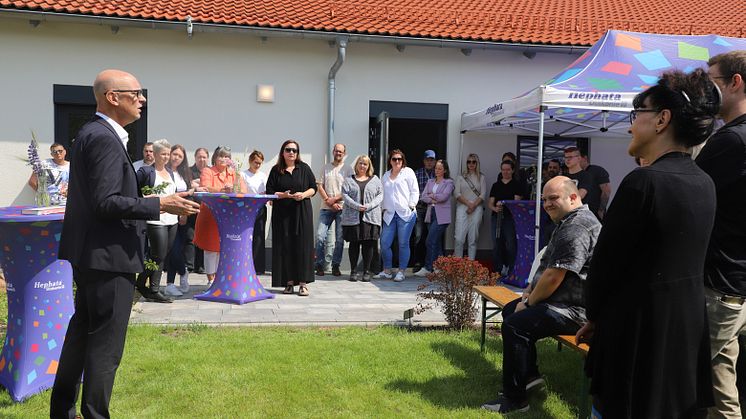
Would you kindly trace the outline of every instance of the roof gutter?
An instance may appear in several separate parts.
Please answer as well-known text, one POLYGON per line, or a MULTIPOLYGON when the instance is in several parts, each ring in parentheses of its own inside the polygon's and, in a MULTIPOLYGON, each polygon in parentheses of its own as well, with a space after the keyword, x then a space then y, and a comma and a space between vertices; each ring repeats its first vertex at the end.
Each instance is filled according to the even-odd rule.
POLYGON ((351 42, 391 44, 405 46, 422 46, 461 49, 465 53, 471 50, 501 50, 518 51, 531 58, 537 53, 549 53, 580 54, 591 47, 589 46, 528 44, 505 42, 476 41, 364 34, 296 29, 272 28, 178 21, 170 21, 102 16, 0 8, 0 17, 27 19, 34 25, 47 21, 52 22, 95 24, 103 26, 166 30, 181 30, 187 33, 188 27, 191 27, 190 33, 219 33, 240 34, 261 37, 270 37, 336 41, 341 35, 351 42))

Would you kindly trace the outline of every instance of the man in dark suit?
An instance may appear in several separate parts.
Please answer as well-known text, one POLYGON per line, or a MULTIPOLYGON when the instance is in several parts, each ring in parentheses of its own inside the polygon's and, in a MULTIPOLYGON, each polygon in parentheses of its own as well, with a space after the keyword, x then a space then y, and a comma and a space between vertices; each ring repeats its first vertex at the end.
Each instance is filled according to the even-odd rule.
POLYGON ((117 70, 105 70, 97 76, 93 87, 97 105, 97 115, 79 131, 71 150, 71 165, 67 205, 60 244, 60 259, 68 260, 73 267, 73 278, 77 286, 75 312, 69 324, 51 397, 50 417, 74 419, 79 386, 83 373, 84 377, 81 412, 85 418, 109 418, 108 408, 116 371, 122 356, 133 297, 135 275, 143 270, 145 219, 158 219, 161 211, 182 215, 198 213, 199 205, 184 198, 192 191, 161 197, 143 198, 138 188, 134 168, 126 151, 127 133, 123 127, 139 119, 141 108, 145 101, 139 82, 130 74, 117 70))

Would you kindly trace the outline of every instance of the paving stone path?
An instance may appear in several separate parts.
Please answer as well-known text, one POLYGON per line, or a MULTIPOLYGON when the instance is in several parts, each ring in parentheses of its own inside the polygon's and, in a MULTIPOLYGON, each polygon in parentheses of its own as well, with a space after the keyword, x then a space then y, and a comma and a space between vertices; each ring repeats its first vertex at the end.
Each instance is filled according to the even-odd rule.
MULTIPOLYGON (((348 275, 335 277, 328 274, 322 277, 317 276, 314 283, 309 284, 310 296, 302 297, 296 295, 282 295, 282 288, 271 288, 271 276, 261 275, 260 280, 266 289, 275 294, 275 298, 239 305, 194 300, 192 296, 206 289, 206 275, 190 274, 191 291, 170 304, 145 302, 143 298, 134 305, 131 320, 131 324, 186 324, 275 326, 280 325, 353 325, 368 326, 384 324, 407 324, 403 319, 403 312, 417 305, 417 287, 427 280, 411 276, 399 283, 388 280, 374 280, 368 283, 347 281, 348 275)), ((425 326, 445 324, 444 316, 436 309, 420 314, 416 314, 412 320, 413 325, 425 326)))

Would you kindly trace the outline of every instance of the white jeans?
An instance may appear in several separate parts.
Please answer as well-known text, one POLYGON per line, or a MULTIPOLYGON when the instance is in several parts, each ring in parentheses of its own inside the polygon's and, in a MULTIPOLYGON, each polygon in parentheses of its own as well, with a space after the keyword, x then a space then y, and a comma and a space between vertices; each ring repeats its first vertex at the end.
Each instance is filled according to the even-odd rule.
POLYGON ((467 214, 467 206, 459 203, 456 208, 455 231, 455 237, 454 256, 459 257, 463 256, 464 241, 468 238, 468 258, 475 259, 477 249, 478 235, 483 216, 483 208, 480 204, 471 214, 467 214))

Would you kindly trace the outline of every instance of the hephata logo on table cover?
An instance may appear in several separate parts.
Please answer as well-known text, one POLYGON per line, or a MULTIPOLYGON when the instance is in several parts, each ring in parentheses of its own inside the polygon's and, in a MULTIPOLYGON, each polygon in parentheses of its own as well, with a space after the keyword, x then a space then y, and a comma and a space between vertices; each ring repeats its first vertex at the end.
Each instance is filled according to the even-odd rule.
POLYGON ((65 288, 63 281, 52 281, 42 282, 34 281, 34 289, 42 288, 46 291, 53 291, 60 290, 65 288))
POLYGON ((241 241, 241 235, 239 234, 227 234, 226 233, 225 238, 233 241, 241 241))

